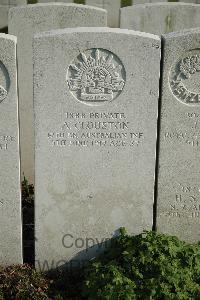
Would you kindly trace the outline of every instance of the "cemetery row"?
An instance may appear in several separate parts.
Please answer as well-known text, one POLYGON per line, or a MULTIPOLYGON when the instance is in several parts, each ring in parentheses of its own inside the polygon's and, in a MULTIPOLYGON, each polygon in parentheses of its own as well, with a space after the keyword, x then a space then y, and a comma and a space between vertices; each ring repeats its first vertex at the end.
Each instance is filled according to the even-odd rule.
MULTIPOLYGON (((23 6, 11 9, 9 16, 9 33, 17 37, 18 41, 18 48, 17 52, 18 66, 19 98, 20 123, 21 141, 21 166, 22 172, 28 179, 30 183, 34 183, 34 142, 33 109, 33 84, 32 39, 34 34, 44 31, 55 29, 60 29, 72 27, 89 27, 93 26, 98 27, 102 27, 107 26, 107 15, 105 10, 89 6, 70 4, 53 4, 44 4, 23 6)), ((200 27, 200 5, 193 5, 181 3, 175 4, 161 4, 141 5, 137 5, 121 9, 121 28, 128 29, 160 35, 165 33, 177 31, 185 29, 200 27)))
POLYGON ((156 210, 156 226, 158 231, 175 235, 186 241, 199 241, 200 212, 199 153, 200 53, 199 47, 200 29, 190 29, 162 36, 162 63, 160 37, 150 33, 138 32, 126 29, 111 29, 106 27, 106 14, 104 10, 84 6, 48 5, 11 8, 9 19, 9 30, 13 35, 0 34, 0 154, 1 160, 0 179, 0 264, 6 265, 22 262, 21 211, 19 147, 23 153, 33 153, 26 159, 36 156, 32 166, 35 171, 35 200, 36 264, 37 268, 54 268, 72 260, 80 263, 98 254, 107 245, 107 241, 118 233, 118 229, 124 225, 132 235, 153 228, 153 215, 156 210), (18 91, 19 91, 20 137, 18 127, 18 91))
MULTIPOLYGON (((151 8, 148 8, 148 3, 153 7, 159 3, 164 5, 166 12, 161 12, 161 17, 168 12, 169 15, 170 5, 176 5, 178 2, 194 4, 200 4, 200 0, 181 0, 177 1, 169 0, 82 0, 81 2, 86 5, 90 6, 98 7, 106 10, 108 15, 108 26, 111 27, 118 28, 120 23, 120 9, 121 7, 133 5, 136 8, 135 13, 138 13, 138 9, 141 14, 145 14, 144 9, 148 15, 155 12, 151 12, 151 8), (175 1, 177 3, 171 3, 175 1), (137 7, 139 3, 140 7, 137 7)), ((9 9, 13 6, 18 6, 25 5, 28 3, 51 3, 62 2, 66 4, 77 2, 72 0, 14 0, 0 0, 0 30, 8 26, 8 13, 9 9)), ((138 23, 142 16, 134 22, 134 11, 132 17, 133 23, 129 22, 129 26, 138 26, 142 27, 142 22, 138 23)), ((156 12, 156 16, 159 14, 156 12)), ((131 11, 128 13, 132 13, 131 11)))

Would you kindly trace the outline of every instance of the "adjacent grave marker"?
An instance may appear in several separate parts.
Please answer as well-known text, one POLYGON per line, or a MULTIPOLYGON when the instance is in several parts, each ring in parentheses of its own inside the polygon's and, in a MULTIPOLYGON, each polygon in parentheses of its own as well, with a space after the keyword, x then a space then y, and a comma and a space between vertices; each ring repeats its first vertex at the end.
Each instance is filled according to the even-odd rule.
POLYGON ((154 184, 155 154, 157 123, 157 116, 160 58, 160 41, 158 37, 153 35, 125 30, 104 28, 80 28, 54 31, 47 33, 38 34, 35 38, 34 49, 34 97, 36 137, 36 160, 35 164, 36 174, 35 190, 36 194, 36 268, 54 268, 71 259, 76 266, 84 260, 100 252, 103 248, 101 242, 112 237, 121 226, 125 226, 131 233, 136 234, 152 227, 154 184), (86 248, 95 245, 90 249, 86 248))
POLYGON ((111 27, 119 27, 119 14, 121 6, 121 0, 86 0, 86 4, 89 5, 90 5, 103 8, 107 10, 108 14, 108 26, 111 27))
POLYGON ((181 0, 178 2, 192 3, 200 4, 200 0, 181 0))
POLYGON ((199 180, 200 158, 200 153, 199 149, 200 145, 200 51, 199 47, 200 29, 196 29, 170 34, 163 37, 164 41, 163 78, 162 84, 160 144, 158 183, 158 197, 157 201, 158 207, 157 216, 157 227, 159 231, 175 235, 184 240, 191 242, 200 240, 200 185, 199 180))
POLYGON ((57 0, 38 0, 38 3, 44 3, 57 2, 68 3, 72 3, 75 1, 71 0, 61 0, 63 1, 59 0, 61 1, 57 0))
POLYGON ((33 182, 34 172, 34 140, 33 117, 33 77, 32 54, 32 42, 33 34, 42 31, 60 28, 83 26, 106 26, 106 11, 101 9, 82 5, 70 4, 53 3, 49 4, 43 4, 23 6, 19 8, 14 8, 10 10, 9 19, 9 32, 17 36, 18 40, 18 51, 19 95, 20 122, 21 138, 22 170, 30 182, 33 182))
POLYGON ((8 26, 8 13, 9 9, 13 6, 22 5, 26 4, 28 2, 25 0, 0 0, 0 30, 8 26))
POLYGON ((166 33, 185 29, 199 27, 200 25, 200 6, 196 4, 178 3, 157 3, 153 4, 134 5, 129 7, 125 7, 121 9, 121 16, 120 27, 123 28, 131 29, 160 35, 166 33))
POLYGON ((17 84, 16 59, 16 38, 10 35, 0 34, 0 159, 1 163, 0 172, 0 265, 3 266, 22 263, 22 241, 21 218, 21 205, 19 159, 19 145, 18 122, 18 107, 17 84))
POLYGON ((132 4, 135 5, 133 4, 138 4, 153 3, 168 2, 168 0, 132 0, 132 4))

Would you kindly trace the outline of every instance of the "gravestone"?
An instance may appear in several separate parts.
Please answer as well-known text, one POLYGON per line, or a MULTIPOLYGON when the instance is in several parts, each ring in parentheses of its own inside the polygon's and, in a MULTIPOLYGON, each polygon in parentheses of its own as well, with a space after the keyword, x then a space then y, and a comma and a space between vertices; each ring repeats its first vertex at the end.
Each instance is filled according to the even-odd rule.
POLYGON ((119 14, 121 6, 121 0, 86 0, 86 4, 106 9, 108 13, 108 26, 111 27, 119 27, 119 14))
POLYGON ((61 0, 63 1, 55 0, 39 0, 36 2, 40 3, 44 3, 57 2, 68 3, 72 3, 75 1, 71 0, 61 0))
POLYGON ((23 5, 27 3, 26 0, 0 0, 0 30, 8 26, 8 12, 11 7, 19 5, 23 5))
POLYGON ((1 32, 0 37, 0 159, 1 163, 0 172, 0 265, 3 266, 22 263, 22 240, 21 217, 21 202, 20 183, 19 144, 18 121, 18 107, 17 84, 16 59, 16 38, 12 36, 3 34, 1 32))
POLYGON ((87 259, 98 254, 102 248, 101 242, 111 238, 121 226, 125 226, 130 233, 136 234, 152 227, 154 184, 155 154, 157 124, 157 113, 159 81, 160 41, 158 37, 153 35, 125 30, 105 28, 80 28, 54 31, 37 35, 34 44, 34 95, 36 144, 35 153, 36 160, 35 164, 36 178, 35 186, 36 198, 36 265, 38 269, 53 268, 70 260, 72 264, 81 264, 87 259))
POLYGON ((200 185, 199 180, 200 158, 200 83, 200 51, 199 47, 200 29, 194 29, 166 35, 163 38, 164 58, 161 103, 161 115, 160 142, 158 180, 157 219, 157 229, 162 232, 175 235, 184 240, 191 242, 200 240, 200 185))
POLYGON ((158 0, 160 1, 156 0, 132 0, 132 4, 135 5, 133 4, 138 4, 153 3, 168 2, 168 0, 158 0))
POLYGON ((42 31, 60 28, 83 26, 106 26, 106 11, 101 9, 82 5, 70 4, 53 3, 49 4, 41 4, 24 6, 17 8, 10 9, 9 20, 9 32, 18 37, 18 63, 19 85, 19 99, 20 119, 21 141, 22 169, 23 172, 30 182, 33 182, 34 174, 34 139, 33 116, 33 76, 32 53, 32 42, 33 34, 42 31))
POLYGON ((178 2, 192 3, 200 4, 200 0, 181 0, 178 2))
POLYGON ((160 35, 166 33, 186 29, 198 27, 200 26, 200 6, 196 4, 178 3, 154 3, 156 4, 151 4, 135 5, 127 7, 121 9, 121 23, 120 27, 123 28, 131 29, 160 35))

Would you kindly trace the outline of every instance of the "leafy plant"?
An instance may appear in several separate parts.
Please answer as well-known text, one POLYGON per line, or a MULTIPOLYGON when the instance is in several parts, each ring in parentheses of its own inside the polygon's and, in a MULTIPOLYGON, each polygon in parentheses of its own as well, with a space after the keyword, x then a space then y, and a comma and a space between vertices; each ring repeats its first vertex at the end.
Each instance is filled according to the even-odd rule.
POLYGON ((31 206, 32 208, 34 201, 34 187, 33 185, 28 183, 28 180, 24 176, 22 183, 22 197, 24 204, 23 202, 23 207, 29 207, 31 206))
POLYGON ((125 229, 121 228, 120 232, 120 236, 111 241, 109 249, 98 258, 90 262, 86 269, 71 272, 68 270, 58 270, 45 273, 38 272, 33 268, 27 265, 15 266, 0 269, 0 300, 79 300, 83 299, 94 300, 135 300, 200 300, 200 245, 197 244, 191 245, 181 241, 176 237, 159 234, 155 232, 148 232, 135 236, 130 236, 126 234, 125 229))
POLYGON ((28 4, 35 4, 39 1, 36 0, 28 0, 28 4))
POLYGON ((132 4, 132 0, 121 0, 121 7, 131 6, 132 4))
POLYGON ((85 4, 85 0, 74 0, 74 3, 79 4, 85 4))
POLYGON ((108 251, 90 264, 85 272, 84 290, 84 294, 87 299, 108 299, 106 300, 134 299, 151 300, 162 299, 187 300, 191 299, 195 300, 200 299, 200 245, 190 245, 179 240, 176 237, 164 235, 153 232, 148 232, 135 236, 128 236, 122 228, 120 236, 113 240, 108 251))

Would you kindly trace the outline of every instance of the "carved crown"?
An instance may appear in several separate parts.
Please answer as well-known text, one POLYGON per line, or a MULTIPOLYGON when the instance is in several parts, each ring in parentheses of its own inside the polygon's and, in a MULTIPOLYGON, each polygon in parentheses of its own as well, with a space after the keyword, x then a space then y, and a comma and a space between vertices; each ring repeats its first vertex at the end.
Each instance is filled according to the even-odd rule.
POLYGON ((188 56, 181 60, 179 70, 180 68, 180 72, 188 79, 192 76, 191 75, 195 74, 195 73, 200 71, 200 55, 195 55, 193 56, 188 56))

